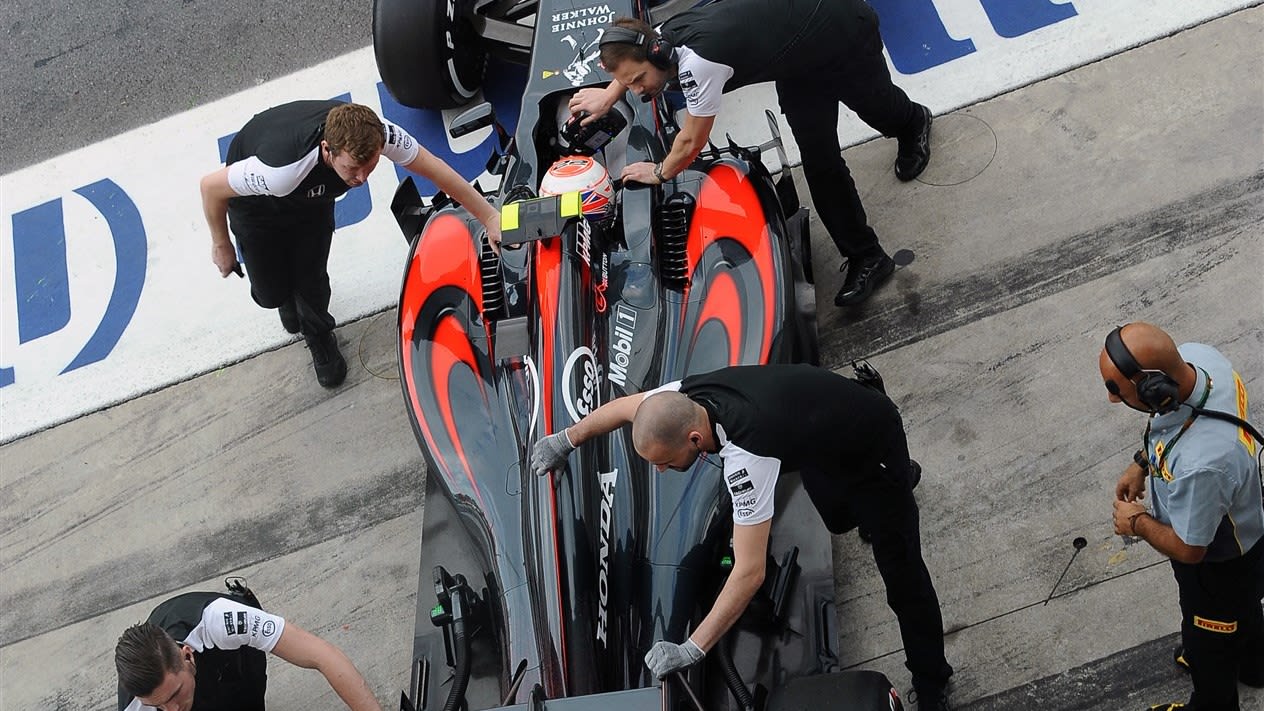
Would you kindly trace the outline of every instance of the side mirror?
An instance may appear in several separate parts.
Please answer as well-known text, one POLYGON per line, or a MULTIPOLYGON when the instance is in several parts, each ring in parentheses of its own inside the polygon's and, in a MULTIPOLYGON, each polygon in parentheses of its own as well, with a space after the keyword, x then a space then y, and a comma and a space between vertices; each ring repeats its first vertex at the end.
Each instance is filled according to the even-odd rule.
POLYGON ((492 105, 488 102, 483 102, 459 114, 453 121, 449 128, 449 133, 452 138, 459 138, 484 127, 491 126, 495 123, 495 114, 492 105))

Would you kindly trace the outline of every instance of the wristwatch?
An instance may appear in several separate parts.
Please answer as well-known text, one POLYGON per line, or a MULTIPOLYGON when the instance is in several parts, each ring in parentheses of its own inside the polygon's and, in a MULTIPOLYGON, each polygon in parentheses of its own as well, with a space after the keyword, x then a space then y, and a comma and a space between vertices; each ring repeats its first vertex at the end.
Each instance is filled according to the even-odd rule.
POLYGON ((660 184, 666 182, 666 178, 663 173, 663 162, 657 162, 653 170, 653 176, 658 180, 660 184))
POLYGON ((1133 456, 1134 462, 1141 468, 1143 472, 1148 472, 1150 468, 1150 462, 1141 450, 1137 450, 1133 456))

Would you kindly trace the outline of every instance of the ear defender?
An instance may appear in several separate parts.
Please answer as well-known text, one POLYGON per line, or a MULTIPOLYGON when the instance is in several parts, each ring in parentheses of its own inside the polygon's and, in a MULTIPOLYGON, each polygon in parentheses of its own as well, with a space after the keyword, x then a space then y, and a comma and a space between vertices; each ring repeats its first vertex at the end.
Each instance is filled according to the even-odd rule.
POLYGON ((1171 376, 1159 370, 1143 368, 1131 353, 1122 339, 1122 325, 1109 332, 1105 342, 1105 348, 1109 358, 1118 370, 1135 385, 1138 400, 1153 414, 1165 414, 1179 408, 1179 385, 1171 376))
POLYGON ((629 28, 618 26, 614 26, 606 29, 600 41, 599 46, 616 43, 636 45, 645 48, 647 60, 654 66, 662 70, 669 70, 676 63, 676 49, 672 44, 655 34, 648 37, 643 33, 629 28))

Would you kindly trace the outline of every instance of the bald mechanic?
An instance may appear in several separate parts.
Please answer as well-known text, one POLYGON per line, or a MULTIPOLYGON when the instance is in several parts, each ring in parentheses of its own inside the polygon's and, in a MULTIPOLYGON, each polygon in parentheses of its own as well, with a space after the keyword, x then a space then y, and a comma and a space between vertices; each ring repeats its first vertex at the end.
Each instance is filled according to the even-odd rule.
POLYGON ((1238 683, 1264 688, 1264 622, 1259 604, 1264 593, 1264 520, 1257 444, 1245 428, 1195 412, 1194 407, 1247 418, 1247 393, 1242 380, 1225 356, 1211 346, 1195 343, 1177 345, 1167 333, 1152 324, 1137 322, 1112 330, 1099 354, 1099 369, 1111 401, 1150 414, 1138 451, 1116 485, 1113 522, 1116 534, 1137 536, 1169 558, 1180 596, 1182 646, 1174 654, 1175 661, 1190 672, 1194 690, 1187 704, 1169 703, 1149 707, 1162 710, 1233 711, 1239 710, 1238 683), (1147 481, 1151 484, 1153 510, 1143 504, 1147 481))
POLYGON ((222 277, 240 271, 237 257, 240 250, 250 282, 252 299, 262 308, 277 309, 282 326, 288 333, 303 333, 319 384, 327 388, 343 383, 347 370, 334 333, 335 321, 329 310, 331 291, 327 264, 335 225, 335 198, 364 183, 383 157, 430 180, 482 222, 494 248, 500 241, 499 212, 451 167, 424 148, 399 126, 381 120, 370 107, 333 100, 307 100, 282 104, 255 115, 234 137, 227 152, 227 165, 200 179, 204 213, 212 238, 212 260, 222 277), (229 224, 237 240, 236 250, 229 236, 229 224))
POLYGON ((626 165, 621 177, 645 184, 659 184, 686 170, 706 145, 724 94, 752 83, 774 81, 781 108, 800 148, 804 174, 817 212, 846 262, 845 280, 834 301, 838 307, 861 303, 894 272, 894 264, 869 225, 857 188, 842 156, 836 128, 840 101, 880 134, 899 139, 894 171, 901 181, 913 181, 926 167, 930 157, 931 112, 893 84, 884 56, 877 15, 864 0, 727 0, 678 13, 656 31, 643 21, 620 17, 601 37, 601 64, 615 78, 606 89, 580 89, 569 102, 572 112, 587 111, 594 118, 605 114, 629 89, 646 101, 662 92, 670 80, 678 84, 686 99, 686 121, 662 162, 626 165))
POLYGON ((867 529, 890 607, 896 613, 920 709, 950 709, 947 684, 953 670, 944 657, 943 625, 937 595, 921 554, 918 509, 912 492, 919 467, 910 460, 903 425, 895 405, 884 394, 831 371, 807 365, 737 366, 686 378, 652 391, 619 398, 599 407, 573 426, 537 441, 532 454, 532 469, 538 476, 564 465, 570 452, 581 443, 631 423, 635 450, 659 470, 688 470, 703 453, 721 456, 725 483, 734 499, 733 522, 734 567, 713 607, 684 643, 657 642, 646 656, 646 664, 659 679, 698 662, 737 621, 763 582, 776 482, 781 469, 799 470, 804 487, 831 533, 842 533, 858 525, 867 529))
POLYGON ((318 670, 351 711, 382 711, 359 671, 339 648, 279 616, 263 611, 253 593, 243 586, 226 593, 194 592, 177 595, 156 607, 145 622, 127 628, 116 645, 115 658, 119 682, 118 711, 263 711, 266 687, 266 654, 270 653, 300 667, 318 670))

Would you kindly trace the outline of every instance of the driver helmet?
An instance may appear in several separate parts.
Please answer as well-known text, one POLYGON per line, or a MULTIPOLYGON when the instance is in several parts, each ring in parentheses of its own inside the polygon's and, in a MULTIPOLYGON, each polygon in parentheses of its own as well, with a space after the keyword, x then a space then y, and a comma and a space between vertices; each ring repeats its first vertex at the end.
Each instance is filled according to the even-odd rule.
POLYGON ((589 221, 599 222, 613 214, 614 204, 614 190, 612 182, 604 166, 592 157, 575 155, 561 158, 550 166, 541 184, 539 195, 549 196, 578 191, 581 195, 582 212, 589 221))

